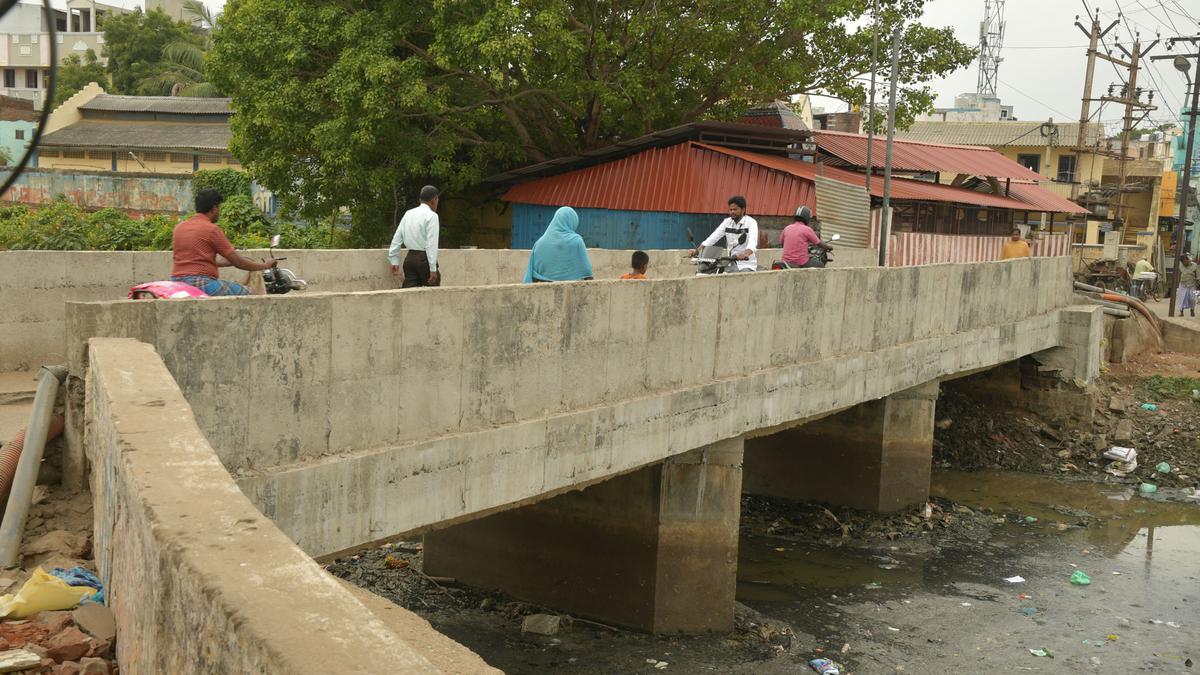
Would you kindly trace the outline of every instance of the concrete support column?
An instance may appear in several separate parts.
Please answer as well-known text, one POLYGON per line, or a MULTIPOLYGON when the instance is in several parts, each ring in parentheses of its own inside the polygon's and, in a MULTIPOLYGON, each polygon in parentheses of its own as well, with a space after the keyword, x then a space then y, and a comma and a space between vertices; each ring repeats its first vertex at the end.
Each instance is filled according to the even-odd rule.
POLYGON ((427 534, 425 540, 425 568, 428 574, 453 577, 475 587, 498 590, 575 615, 655 633, 730 632, 733 623, 742 468, 742 440, 736 439, 701 448, 579 491, 427 534))
POLYGON ((881 399, 860 404, 846 411, 773 435, 746 441, 744 488, 748 493, 824 502, 879 512, 895 511, 928 500, 932 453, 933 429, 938 383, 934 381, 881 399))

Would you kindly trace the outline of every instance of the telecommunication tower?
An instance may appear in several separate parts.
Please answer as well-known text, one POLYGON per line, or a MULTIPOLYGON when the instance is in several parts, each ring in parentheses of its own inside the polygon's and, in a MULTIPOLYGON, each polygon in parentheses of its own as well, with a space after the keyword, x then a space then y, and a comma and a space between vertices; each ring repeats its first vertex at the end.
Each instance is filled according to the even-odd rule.
POLYGON ((977 93, 984 96, 996 97, 999 66, 1003 59, 1000 55, 1003 44, 1005 29, 1003 14, 1005 0, 984 0, 985 18, 980 24, 979 53, 979 70, 977 88, 977 93))

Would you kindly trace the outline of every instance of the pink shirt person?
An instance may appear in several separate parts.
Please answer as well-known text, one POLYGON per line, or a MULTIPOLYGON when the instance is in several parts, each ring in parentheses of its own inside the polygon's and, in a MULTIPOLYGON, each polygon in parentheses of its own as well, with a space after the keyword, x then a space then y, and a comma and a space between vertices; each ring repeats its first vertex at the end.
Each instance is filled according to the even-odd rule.
POLYGON ((781 234, 781 244, 783 251, 782 260, 789 264, 799 266, 807 264, 811 258, 808 251, 809 244, 815 245, 820 243, 820 239, 808 225, 800 221, 796 221, 786 227, 781 234))

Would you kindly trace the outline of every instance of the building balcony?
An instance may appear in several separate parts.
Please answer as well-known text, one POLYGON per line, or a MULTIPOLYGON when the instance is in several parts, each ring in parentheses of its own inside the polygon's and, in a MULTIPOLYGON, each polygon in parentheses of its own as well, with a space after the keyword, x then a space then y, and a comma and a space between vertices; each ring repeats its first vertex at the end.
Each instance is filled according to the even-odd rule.
MULTIPOLYGON (((0 33, 0 67, 37 67, 48 68, 50 64, 50 33, 0 33)), ((82 32, 70 33, 58 32, 55 37, 58 61, 61 63, 68 55, 77 54, 82 57, 90 48, 99 58, 102 64, 107 60, 101 57, 104 41, 103 32, 82 32)))

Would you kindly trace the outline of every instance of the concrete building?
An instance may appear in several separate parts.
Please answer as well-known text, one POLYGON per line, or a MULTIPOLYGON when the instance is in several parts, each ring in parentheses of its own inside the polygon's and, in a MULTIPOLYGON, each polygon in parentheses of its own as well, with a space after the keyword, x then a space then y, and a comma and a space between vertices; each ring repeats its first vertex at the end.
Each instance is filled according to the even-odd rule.
POLYGON ((957 122, 989 122, 1015 120, 1013 112, 1013 106, 1003 105, 998 97, 972 92, 960 94, 956 97, 954 107, 946 108, 935 108, 933 112, 917 117, 918 121, 957 122))
POLYGON ((819 109, 813 112, 813 129, 835 131, 858 134, 864 132, 864 118, 862 113, 857 110, 846 112, 828 113, 819 109))
POLYGON ((43 168, 142 173, 191 173, 197 170, 241 166, 228 152, 230 133, 228 121, 232 111, 228 99, 167 97, 119 96, 106 94, 97 83, 91 83, 52 112, 38 151, 38 166, 43 168))
MULTIPOLYGON (((36 0, 21 0, 0 19, 0 71, 3 77, 0 95, 11 96, 32 100, 38 110, 44 105, 47 95, 48 77, 51 64, 51 44, 48 24, 44 15, 42 3, 36 0)), ((124 8, 88 0, 52 0, 58 62, 73 54, 82 56, 90 49, 103 61, 104 36, 100 25, 106 15, 129 12, 124 8)), ((153 7, 155 0, 148 0, 149 6, 153 7)))
POLYGON ((16 164, 28 147, 37 123, 38 116, 31 100, 7 96, 0 96, 0 146, 8 156, 10 164, 16 164))

